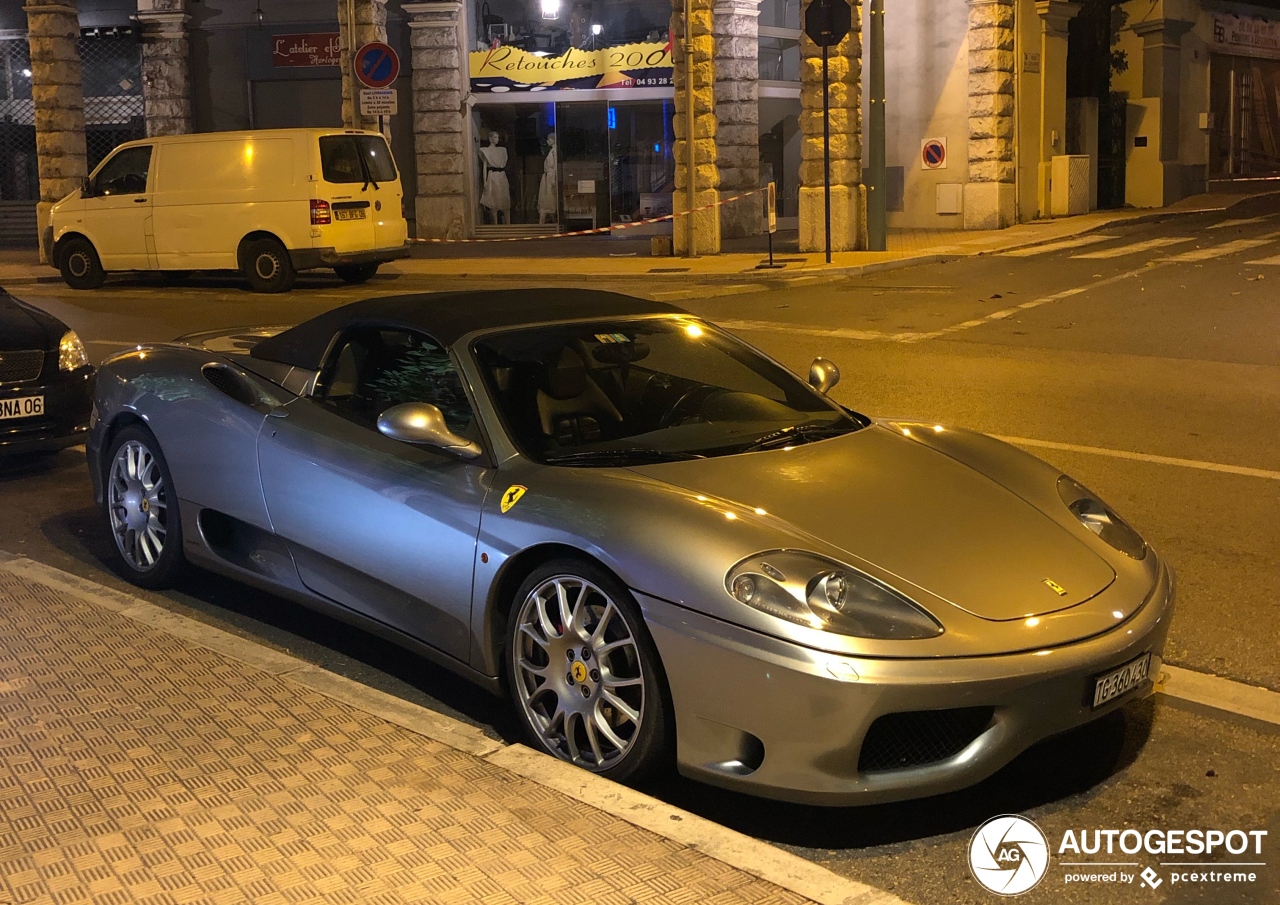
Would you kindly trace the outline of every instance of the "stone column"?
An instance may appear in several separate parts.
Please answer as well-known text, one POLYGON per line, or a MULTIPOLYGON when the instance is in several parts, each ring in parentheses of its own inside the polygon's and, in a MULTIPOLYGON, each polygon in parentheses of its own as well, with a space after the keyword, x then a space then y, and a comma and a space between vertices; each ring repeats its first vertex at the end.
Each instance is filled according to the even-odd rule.
POLYGON ((138 0, 138 19, 142 32, 142 76, 147 134, 151 136, 190 133, 192 129, 191 104, 191 89, 187 27, 190 17, 185 11, 185 0, 138 0))
POLYGON ((1052 156, 1065 153, 1066 109, 1066 61, 1068 44, 1067 31, 1069 21, 1080 11, 1081 5, 1063 0, 1036 0, 1036 10, 1041 19, 1041 110, 1038 193, 1040 216, 1048 216, 1051 210, 1050 186, 1051 182, 1052 156))
POLYGON ((77 45, 79 34, 78 13, 75 0, 28 0, 25 7, 28 23, 28 41, 30 50, 40 193, 37 209, 41 262, 49 263, 46 233, 51 205, 80 186, 87 173, 82 75, 77 45))
POLYGON ((1181 38, 1194 26, 1192 22, 1167 18, 1159 18, 1137 23, 1132 26, 1133 32, 1143 38, 1142 79, 1142 92, 1143 98, 1160 98, 1160 137, 1159 158, 1161 162, 1177 162, 1179 158, 1180 134, 1181 38))
MULTIPOLYGON (((759 116, 758 93, 759 56, 758 32, 759 0, 715 0, 713 24, 715 45, 715 79, 714 88, 718 154, 719 188, 722 197, 729 197, 759 188, 759 116)), ((758 195, 721 206, 720 224, 722 237, 735 238, 760 234, 762 227, 762 201, 758 195)))
MULTIPOLYGON (((853 23, 849 34, 839 45, 828 49, 829 74, 832 251, 855 250, 866 246, 865 191, 861 181, 862 136, 861 105, 861 2, 853 0, 853 23)), ((802 252, 821 251, 825 249, 822 50, 802 33, 801 42, 801 104, 800 127, 802 140, 799 200, 799 247, 802 252)), ((810 1, 803 0, 802 21, 810 1)))
POLYGON ((386 42, 386 0, 337 0, 340 35, 340 53, 342 80, 342 105, 343 123, 346 128, 378 130, 378 119, 362 117, 359 113, 358 92, 361 85, 355 80, 352 70, 352 61, 355 51, 367 43, 377 41, 386 42), (349 16, 349 12, 354 12, 353 21, 349 16))
MULTIPOLYGON (((673 12, 671 28, 675 88, 674 147, 676 174, 673 209, 676 214, 689 210, 689 185, 693 186, 693 209, 716 203, 720 195, 717 139, 715 42, 713 35, 713 0, 690 0, 693 42, 689 49, 684 46, 684 0, 672 0, 673 12), (692 52, 692 86, 686 85, 686 52, 692 52), (693 139, 693 173, 690 172, 688 142, 693 139), (688 117, 692 94, 693 136, 689 134, 688 117)), ((721 246, 720 214, 716 207, 693 215, 694 248, 689 247, 688 217, 677 216, 673 223, 674 250, 677 255, 718 254, 721 246)))
POLYGON ((963 220, 965 229, 1002 229, 1014 224, 1016 217, 1016 196, 1014 154, 1015 97, 1014 0, 968 0, 968 181, 964 191, 963 220))
POLYGON ((463 50, 465 25, 462 0, 431 0, 403 4, 402 9, 408 18, 412 59, 413 117, 418 186, 415 204, 417 236, 421 238, 462 238, 466 232, 466 205, 465 126, 463 100, 467 77, 468 56, 463 50))

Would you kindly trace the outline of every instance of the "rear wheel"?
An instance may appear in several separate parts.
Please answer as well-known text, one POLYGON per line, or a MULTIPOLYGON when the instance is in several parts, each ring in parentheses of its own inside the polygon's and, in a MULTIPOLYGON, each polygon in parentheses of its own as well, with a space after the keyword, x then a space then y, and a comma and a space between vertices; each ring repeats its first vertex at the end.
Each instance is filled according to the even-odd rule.
POLYGON ((602 568, 588 561, 561 559, 539 566, 521 585, 512 610, 505 658, 513 702, 530 738, 538 748, 558 758, 618 781, 642 777, 667 760, 672 734, 671 703, 658 654, 632 596, 620 582, 602 568))
POLYGON ((280 241, 271 236, 247 241, 242 247, 240 256, 242 272, 254 291, 265 293, 276 293, 289 291, 295 283, 296 273, 288 253, 280 241))
POLYGON ((146 588, 167 587, 183 565, 182 536, 177 497, 167 465, 153 434, 142 425, 130 425, 116 433, 106 457, 106 478, 104 490, 104 513, 113 538, 117 570, 130 582, 146 588))
POLYGON ((105 274, 96 250, 87 238, 76 236, 66 241, 60 251, 58 263, 61 276, 69 287, 79 290, 92 290, 100 287, 105 279, 105 274))
POLYGON ((376 274, 379 268, 379 262, 344 265, 338 265, 334 267, 335 274, 347 284, 360 284, 366 282, 376 274))

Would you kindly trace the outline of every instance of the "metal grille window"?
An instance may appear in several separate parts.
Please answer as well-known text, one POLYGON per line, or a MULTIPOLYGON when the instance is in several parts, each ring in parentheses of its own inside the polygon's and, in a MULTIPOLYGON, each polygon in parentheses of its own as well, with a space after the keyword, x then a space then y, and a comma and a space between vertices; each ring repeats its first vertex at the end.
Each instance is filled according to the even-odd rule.
POLYGON ((38 174, 34 122, 34 106, 31 87, 31 63, 27 42, 23 39, 0 40, 0 201, 35 201, 38 197, 38 174))
POLYGON ((91 172, 119 143, 146 137, 141 68, 141 46, 134 29, 125 27, 82 30, 78 44, 82 67, 85 107, 87 164, 91 172))

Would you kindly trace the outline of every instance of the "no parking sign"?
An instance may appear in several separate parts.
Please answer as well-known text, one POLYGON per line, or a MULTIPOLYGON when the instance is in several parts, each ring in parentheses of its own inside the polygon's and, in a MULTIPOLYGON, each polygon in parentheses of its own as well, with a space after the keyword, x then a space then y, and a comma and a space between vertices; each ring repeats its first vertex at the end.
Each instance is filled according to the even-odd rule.
POLYGON ((946 137, 940 138, 929 138, 922 141, 921 150, 921 168, 928 170, 946 169, 947 165, 947 142, 946 137))
POLYGON ((353 65, 355 77, 366 87, 373 89, 387 88, 398 78, 400 66, 398 56, 390 46, 381 42, 371 42, 360 47, 354 56, 353 65))

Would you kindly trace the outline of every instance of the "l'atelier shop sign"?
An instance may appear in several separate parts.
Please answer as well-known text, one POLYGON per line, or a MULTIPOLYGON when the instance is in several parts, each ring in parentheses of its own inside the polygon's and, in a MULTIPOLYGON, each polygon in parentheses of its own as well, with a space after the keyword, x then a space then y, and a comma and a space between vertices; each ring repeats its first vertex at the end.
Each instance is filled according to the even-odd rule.
POLYGON ((279 34, 272 38, 272 62, 274 67, 301 67, 336 66, 340 64, 339 33, 279 34))
POLYGON ((660 87, 672 85, 671 43, 643 42, 589 50, 571 49, 557 56, 542 56, 507 45, 470 53, 470 77, 472 92, 541 91, 551 89, 660 87))
POLYGON ((1210 47, 1210 51, 1256 58, 1280 59, 1280 22, 1262 18, 1212 13, 1213 37, 1210 47))

